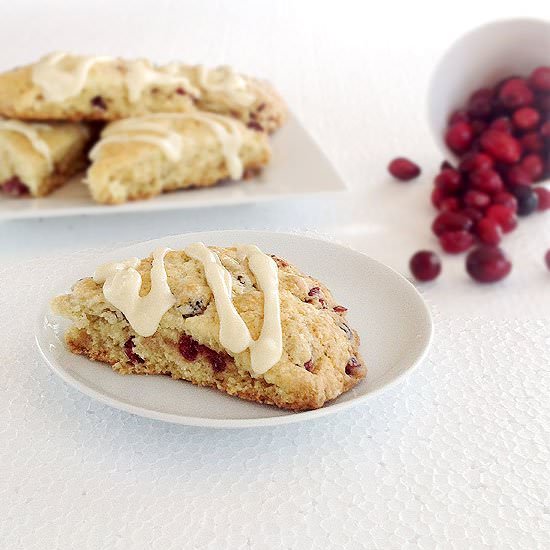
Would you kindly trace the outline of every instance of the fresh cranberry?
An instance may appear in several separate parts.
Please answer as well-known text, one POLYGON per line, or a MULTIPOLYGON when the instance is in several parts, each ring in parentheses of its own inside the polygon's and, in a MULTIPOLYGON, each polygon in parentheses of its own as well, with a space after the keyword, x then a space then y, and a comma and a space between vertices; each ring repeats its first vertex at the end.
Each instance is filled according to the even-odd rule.
POLYGON ((440 201, 439 211, 444 212, 457 212, 460 208, 460 202, 458 198, 454 197, 446 197, 440 201))
POLYGON ((544 144, 539 134, 535 132, 529 132, 519 138, 520 144, 523 151, 533 153, 540 153, 544 148, 544 144))
POLYGON ((550 120, 549 120, 542 125, 540 129, 540 135, 544 137, 545 138, 550 138, 550 120))
POLYGON ((488 245, 497 245, 500 243, 502 236, 502 229, 498 223, 494 219, 490 218, 483 218, 477 223, 476 228, 476 233, 481 242, 488 245))
POLYGON ((535 182, 539 180, 543 174, 544 170, 544 165, 540 155, 534 154, 527 154, 522 160, 520 164, 523 170, 527 172, 531 178, 531 181, 535 182))
POLYGON ((132 336, 124 344, 124 350, 129 360, 133 363, 144 363, 144 359, 135 353, 134 350, 135 345, 132 336))
POLYGON ((451 115, 448 122, 449 126, 451 126, 459 122, 469 122, 469 117, 466 111, 464 110, 455 110, 451 115))
POLYGON ((532 73, 530 77, 530 82, 531 86, 537 90, 546 92, 550 91, 550 67, 546 66, 542 66, 535 69, 532 73))
POLYGON ((422 281, 429 281, 437 278, 441 271, 441 263, 437 254, 433 252, 424 250, 416 253, 411 258, 409 266, 412 273, 417 280, 422 281))
POLYGON ((535 128, 538 124, 540 120, 540 115, 537 110, 531 107, 522 107, 514 112, 512 117, 514 125, 518 130, 523 131, 535 128))
POLYGON ((545 255, 545 262, 548 269, 550 270, 550 250, 548 250, 545 255))
POLYGON ((444 251, 455 254, 466 251, 468 249, 473 245, 474 239, 473 235, 467 231, 462 230, 460 231, 453 231, 442 234, 439 238, 440 244, 444 251))
POLYGON ((490 194, 494 194, 503 190, 503 183, 501 177, 495 170, 489 169, 479 169, 470 173, 469 180, 474 188, 480 191, 490 194))
POLYGON ((418 165, 406 158, 402 157, 398 157, 390 162, 388 166, 388 170, 392 176, 399 180, 404 181, 408 181, 414 179, 422 172, 418 165))
POLYGON ((478 120, 473 120, 471 123, 472 132, 474 136, 478 136, 484 131, 487 129, 487 125, 484 121, 477 119, 478 120))
POLYGON ((507 170, 505 175, 507 184, 512 187, 521 186, 529 186, 533 181, 532 177, 530 176, 529 172, 520 165, 514 165, 507 170))
POLYGON ((435 185, 443 190, 447 194, 451 194, 455 193, 461 189, 462 183, 462 178, 459 172, 453 169, 443 169, 437 176, 435 179, 435 185))
POLYGON ((473 132, 470 124, 466 122, 458 122, 449 127, 445 135, 445 141, 446 143, 452 151, 459 154, 467 151, 472 142, 473 136, 473 132))
POLYGON ((480 220, 483 218, 483 213, 479 210, 475 208, 470 207, 466 207, 459 212, 471 219, 472 223, 475 224, 480 220))
POLYGON ((441 171, 447 169, 455 170, 452 164, 447 160, 443 160, 440 165, 440 169, 441 171))
POLYGON ((542 211, 550 209, 550 190, 542 186, 534 187, 534 191, 538 197, 538 211, 542 211))
POLYGON ((475 208, 480 209, 486 208, 491 202, 490 198, 488 194, 480 191, 474 190, 468 190, 464 196, 464 205, 475 208))
POLYGON ((532 103, 534 99, 534 95, 525 80, 521 78, 511 78, 504 83, 500 88, 498 96, 501 104, 510 109, 514 109, 528 105, 532 103))
POLYGON ((181 355, 188 361, 195 361, 198 356, 200 348, 200 344, 187 335, 181 335, 179 342, 179 350, 181 355))
POLYGON ((513 129, 512 123, 509 117, 505 116, 502 116, 495 119, 490 123, 489 128, 511 134, 513 129))
POLYGON ((463 214, 455 212, 443 212, 435 218, 432 224, 432 230, 435 235, 440 236, 446 232, 463 230, 466 231, 470 231, 473 225, 473 223, 471 219, 463 214))
POLYGON ((541 111, 546 114, 550 113, 550 93, 546 93, 539 96, 536 101, 537 108, 541 111))
POLYGON ((494 158, 505 163, 514 163, 519 160, 521 153, 521 147, 519 142, 510 135, 502 131, 489 129, 481 135, 481 147, 494 158))
POLYGON ((489 283, 498 281, 506 277, 511 271, 512 265, 502 250, 497 247, 483 245, 469 252, 466 261, 466 269, 468 273, 474 280, 484 283, 489 283))
POLYGON ((29 190, 27 186, 17 177, 14 177, 4 182, 1 186, 2 191, 10 195, 15 196, 22 196, 28 194, 29 190))
POLYGON ((445 193, 440 189, 438 188, 434 188, 431 194, 431 201, 434 207, 438 209, 440 208, 441 203, 446 197, 445 193))
POLYGON ((492 199, 492 205, 502 205, 515 212, 517 211, 517 201, 515 197, 511 193, 503 191, 504 192, 497 193, 492 199))
POLYGON ((471 152, 466 154, 461 160, 459 164, 459 170, 463 172, 472 172, 476 170, 480 170, 489 169, 493 168, 494 164, 493 158, 484 153, 475 153, 471 152))
POLYGON ((487 117, 491 113, 494 94, 493 90, 488 88, 483 88, 474 92, 470 97, 468 104, 468 114, 475 118, 482 118, 487 117))
POLYGON ((487 209, 486 215, 487 217, 495 220, 501 227, 504 233, 507 233, 515 229, 517 225, 517 219, 515 211, 501 204, 494 204, 487 209))
POLYGON ((538 196, 532 188, 527 186, 517 186, 512 189, 512 191, 518 203, 517 215, 521 216, 526 216, 537 210, 538 206, 538 196))

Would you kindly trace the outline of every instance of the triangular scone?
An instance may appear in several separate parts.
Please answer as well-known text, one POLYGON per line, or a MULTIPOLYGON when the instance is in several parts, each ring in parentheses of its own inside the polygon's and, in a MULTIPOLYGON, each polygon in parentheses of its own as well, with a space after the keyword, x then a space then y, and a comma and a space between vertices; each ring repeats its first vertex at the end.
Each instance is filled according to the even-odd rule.
POLYGON ((366 368, 358 351, 359 335, 346 324, 346 308, 338 304, 324 285, 280 258, 265 255, 255 247, 244 246, 262 257, 243 256, 242 247, 220 248, 195 243, 181 251, 156 250, 153 256, 143 260, 133 259, 99 268, 93 278, 85 278, 76 283, 69 294, 57 297, 52 302, 53 311, 69 319, 73 322, 66 334, 66 342, 71 351, 111 365, 117 371, 124 374, 166 374, 204 386, 210 386, 239 397, 296 411, 318 408, 354 386, 366 375, 366 368), (221 267, 235 312, 244 323, 244 328, 255 342, 267 335, 276 335, 266 341, 266 353, 251 352, 252 347, 236 352, 227 348, 238 345, 239 334, 217 310, 224 305, 210 273, 206 279, 204 263, 196 253, 202 248, 221 267), (141 321, 131 308, 125 310, 128 316, 106 299, 117 301, 108 275, 122 278, 123 289, 134 276, 141 302, 151 292, 154 296, 152 303, 146 304, 141 321), (270 292, 258 267, 262 263, 275 279, 278 296, 277 309, 267 305, 270 292), (277 347, 278 326, 280 347, 276 355, 270 355, 277 347), (168 283, 168 301, 162 287, 168 283), (276 323, 276 311, 280 311, 280 324, 276 323), (164 268, 168 277, 162 282, 164 268), (223 320, 223 335, 220 326, 221 316, 223 320))
POLYGON ((188 112, 199 108, 236 117, 246 124, 272 132, 283 123, 286 117, 286 106, 269 84, 238 74, 226 67, 208 68, 174 63, 164 66, 156 66, 145 60, 127 60, 102 56, 90 57, 55 52, 33 64, 15 69, 0 75, 0 116, 23 119, 90 120, 114 120, 157 112, 188 112))
POLYGON ((11 120, 0 120, 0 189, 9 195, 43 197, 63 184, 72 176, 84 168, 87 163, 87 150, 90 139, 90 130, 82 123, 34 123, 11 120))
POLYGON ((132 200, 148 198, 164 192, 182 188, 211 186, 222 180, 244 178, 257 172, 270 160, 270 148, 266 133, 250 129, 233 118, 199 111, 185 114, 155 114, 110 123, 103 131, 100 139, 90 153, 92 163, 87 174, 87 181, 92 196, 96 202, 114 204, 132 200))

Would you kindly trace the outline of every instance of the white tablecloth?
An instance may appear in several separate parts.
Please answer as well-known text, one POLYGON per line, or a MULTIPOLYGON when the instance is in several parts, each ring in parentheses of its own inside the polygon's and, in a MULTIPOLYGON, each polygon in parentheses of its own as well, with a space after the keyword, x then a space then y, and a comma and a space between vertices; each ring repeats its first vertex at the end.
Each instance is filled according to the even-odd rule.
MULTIPOLYGON (((348 2, 195 2, 141 1, 113 3, 103 0, 92 3, 34 2, 12 3, 0 19, 4 47, 0 52, 0 69, 20 64, 53 49, 149 56, 161 61, 179 57, 207 63, 229 62, 248 72, 270 77, 349 183, 352 192, 340 197, 196 211, 13 222, 1 224, 0 393, 0 547, 8 549, 157 549, 206 548, 210 549, 407 548, 548 548, 550 537, 550 273, 543 268, 543 254, 550 245, 550 214, 528 218, 504 243, 515 263, 511 276, 500 285, 480 286, 470 282, 463 270, 463 258, 446 258, 441 280, 422 287, 436 319, 436 337, 428 360, 404 383, 352 410, 312 422, 281 427, 235 431, 207 430, 162 424, 110 409, 68 388, 46 368, 33 344, 33 332, 37 311, 72 252, 200 229, 244 228, 316 231, 348 244, 406 273, 408 258, 418 248, 437 246, 428 229, 432 212, 428 200, 433 174, 440 160, 425 123, 424 110, 426 82, 435 61, 452 39, 469 27, 517 8, 516 3, 499 2, 500 12, 488 3, 431 6, 386 2, 371 6, 348 2), (424 177, 408 186, 392 182, 384 170, 389 159, 399 154, 410 155, 424 167, 424 177)), ((550 9, 539 2, 522 2, 523 13, 549 17, 550 9)))

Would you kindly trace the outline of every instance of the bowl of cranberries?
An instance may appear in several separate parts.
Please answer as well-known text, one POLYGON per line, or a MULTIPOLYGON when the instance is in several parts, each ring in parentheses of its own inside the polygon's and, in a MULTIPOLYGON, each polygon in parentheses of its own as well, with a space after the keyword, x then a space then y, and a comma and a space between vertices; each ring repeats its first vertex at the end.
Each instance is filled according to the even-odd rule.
MULTIPOLYGON (((465 263, 466 272, 476 281, 490 283, 503 279, 510 273, 512 265, 500 244, 506 234, 516 229, 519 219, 539 211, 550 210, 550 48, 550 22, 522 19, 496 22, 479 28, 467 34, 452 46, 436 69, 429 94, 429 111, 431 127, 444 156, 439 170, 434 176, 430 198, 435 211, 431 228, 442 252, 449 254, 468 253, 465 263)), ((440 275, 441 267, 435 252, 423 250, 411 259, 410 270, 418 281, 430 280, 440 275)), ((408 158, 398 157, 388 165, 389 172, 400 181, 411 181, 421 173, 421 168, 408 158)))

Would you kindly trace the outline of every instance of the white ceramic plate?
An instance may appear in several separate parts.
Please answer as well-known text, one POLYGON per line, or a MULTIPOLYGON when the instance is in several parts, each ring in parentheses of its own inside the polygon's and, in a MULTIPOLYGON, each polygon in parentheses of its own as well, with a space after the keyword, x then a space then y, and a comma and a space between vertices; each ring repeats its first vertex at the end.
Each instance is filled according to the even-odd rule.
POLYGON ((313 139, 301 125, 295 117, 291 116, 288 121, 271 139, 273 154, 272 160, 259 177, 243 182, 229 182, 211 188, 183 190, 164 194, 148 200, 136 201, 120 205, 100 205, 93 202, 79 176, 47 197, 35 199, 7 197, 0 193, 0 221, 8 219, 69 216, 85 214, 92 215, 191 208, 259 202, 310 194, 343 191, 347 186, 313 139))
POLYGON ((432 322, 427 306, 412 284, 392 269, 360 253, 338 244, 301 235, 252 231, 216 231, 168 237, 131 246, 99 257, 92 255, 62 275, 57 293, 67 291, 77 278, 90 275, 99 263, 135 256, 146 256, 158 245, 178 249, 199 240, 209 245, 231 245, 237 243, 255 243, 265 251, 287 259, 305 272, 322 280, 333 292, 338 302, 347 306, 350 325, 358 331, 362 340, 361 352, 368 366, 367 378, 352 390, 320 409, 298 413, 287 412, 268 406, 247 402, 211 389, 198 387, 162 376, 121 376, 105 366, 71 354, 64 346, 62 333, 66 325, 47 311, 42 315, 37 328, 36 339, 39 349, 52 370, 70 385, 107 404, 131 413, 169 422, 191 425, 225 428, 277 425, 319 417, 363 402, 409 373, 426 355, 432 336, 432 322))

